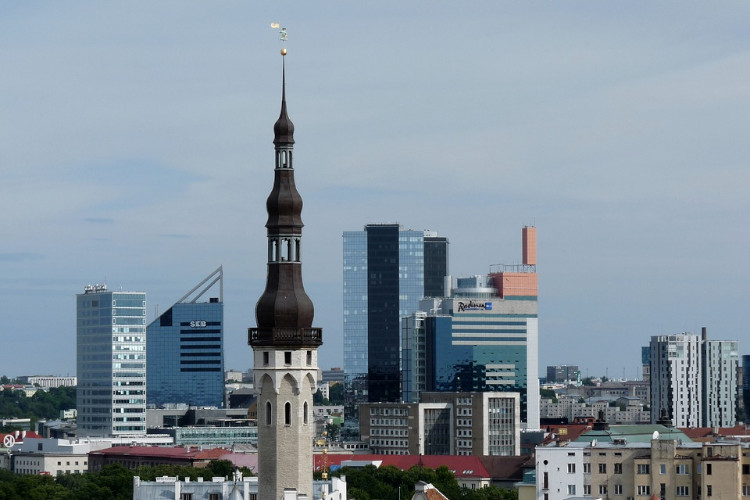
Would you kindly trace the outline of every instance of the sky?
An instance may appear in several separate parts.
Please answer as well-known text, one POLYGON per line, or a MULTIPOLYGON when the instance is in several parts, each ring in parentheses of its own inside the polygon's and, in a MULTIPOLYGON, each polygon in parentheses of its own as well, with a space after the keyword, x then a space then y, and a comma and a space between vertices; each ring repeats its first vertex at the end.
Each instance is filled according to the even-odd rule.
POLYGON ((521 227, 538 227, 540 370, 551 364, 579 364, 585 376, 640 377, 640 349, 652 335, 707 331, 711 339, 739 339, 741 353, 749 353, 750 143, 750 2, 553 1, 400 2, 98 1, 0 2, 0 360, 0 375, 75 374, 75 297, 87 284, 106 283, 111 290, 147 291, 149 322, 220 265, 225 269, 225 368, 245 370, 253 365, 246 329, 255 325, 254 306, 264 287, 266 268, 265 200, 273 184, 273 126, 280 108, 281 43, 272 21, 287 27, 287 103, 295 128, 295 176, 304 204, 303 277, 325 339, 318 358, 322 369, 342 365, 342 232, 381 222, 398 222, 407 229, 430 229, 450 239, 450 270, 453 277, 488 273, 490 264, 521 262, 521 227))

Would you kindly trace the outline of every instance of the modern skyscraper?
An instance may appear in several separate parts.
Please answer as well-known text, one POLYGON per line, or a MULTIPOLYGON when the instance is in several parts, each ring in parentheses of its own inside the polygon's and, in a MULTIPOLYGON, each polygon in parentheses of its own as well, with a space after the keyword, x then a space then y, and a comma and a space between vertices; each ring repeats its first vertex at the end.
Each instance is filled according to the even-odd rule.
POLYGON ((675 427, 730 427, 736 425, 739 359, 738 341, 720 340, 708 340, 705 326, 700 336, 688 333, 652 337, 650 344, 651 421, 656 422, 664 411, 675 427))
MULTIPOLYGON (((274 126, 275 164, 273 188, 266 202, 268 217, 266 225, 268 244, 267 279, 265 290, 257 303, 255 312, 257 327, 248 329, 249 342, 254 352, 254 385, 258 395, 259 499, 284 499, 284 490, 290 488, 313 499, 312 475, 313 471, 312 443, 314 423, 312 418, 313 396, 317 386, 317 349, 322 343, 322 329, 312 327, 314 308, 303 287, 301 265, 302 216, 302 199, 295 186, 293 163, 294 126, 288 116, 285 95, 285 70, 283 65, 281 113, 274 126)), ((286 50, 282 48, 282 56, 286 56, 286 50)))
POLYGON ((704 335, 702 345, 702 381, 703 385, 702 392, 703 397, 702 412, 702 427, 731 427, 737 424, 737 408, 739 353, 738 342, 726 340, 706 340, 704 327, 704 335))
POLYGON ((400 325, 401 317, 412 313, 418 308, 419 300, 426 296, 443 296, 444 278, 448 273, 448 240, 430 231, 405 230, 397 224, 369 224, 361 231, 346 231, 343 235, 344 257, 344 355, 345 371, 352 380, 357 399, 376 402, 400 400, 400 325))
POLYGON ((142 292, 108 292, 106 285, 91 285, 84 288, 84 294, 77 294, 77 371, 78 381, 77 392, 78 432, 80 436, 106 436, 141 435, 146 433, 146 294, 142 292))
POLYGON ((459 278, 449 297, 425 299, 420 302, 419 311, 402 319, 402 384, 404 401, 417 402, 424 391, 444 391, 479 392, 498 391, 519 392, 521 396, 521 418, 528 428, 539 428, 538 335, 538 315, 535 228, 526 227, 522 234, 524 252, 522 265, 501 266, 488 275, 459 278))
POLYGON ((195 406, 223 406, 224 396, 223 317, 223 270, 220 266, 147 326, 147 349, 150 361, 147 367, 147 403, 158 407, 171 403, 185 403, 195 406), (197 302, 218 283, 218 297, 210 297, 207 301, 197 302))
POLYGON ((701 344, 699 335, 684 333, 675 335, 655 336, 651 337, 650 346, 651 423, 659 421, 663 409, 676 427, 699 427, 701 423, 702 386, 701 381, 701 344))

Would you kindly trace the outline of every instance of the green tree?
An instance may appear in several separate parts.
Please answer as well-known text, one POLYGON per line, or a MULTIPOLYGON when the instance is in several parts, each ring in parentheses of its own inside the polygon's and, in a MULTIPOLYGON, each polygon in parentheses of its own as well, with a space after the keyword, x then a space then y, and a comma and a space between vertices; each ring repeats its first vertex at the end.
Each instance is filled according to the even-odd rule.
POLYGON ((551 399, 553 403, 557 403, 557 399, 555 391, 552 389, 548 389, 540 388, 540 393, 541 397, 547 399, 551 399))
POLYGON ((335 422, 327 424, 327 429, 328 435, 330 440, 334 441, 338 439, 340 435, 341 428, 341 424, 335 422))
POLYGON ((329 392, 329 398, 330 404, 335 405, 344 405, 344 384, 340 383, 330 385, 329 392))

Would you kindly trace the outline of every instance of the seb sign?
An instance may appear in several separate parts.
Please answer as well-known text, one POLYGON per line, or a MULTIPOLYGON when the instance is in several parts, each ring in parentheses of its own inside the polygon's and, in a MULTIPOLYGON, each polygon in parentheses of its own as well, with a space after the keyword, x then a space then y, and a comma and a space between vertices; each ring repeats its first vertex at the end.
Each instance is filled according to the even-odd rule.
POLYGON ((193 328, 205 328, 206 326, 206 321, 204 320, 195 320, 190 322, 190 327, 193 328))

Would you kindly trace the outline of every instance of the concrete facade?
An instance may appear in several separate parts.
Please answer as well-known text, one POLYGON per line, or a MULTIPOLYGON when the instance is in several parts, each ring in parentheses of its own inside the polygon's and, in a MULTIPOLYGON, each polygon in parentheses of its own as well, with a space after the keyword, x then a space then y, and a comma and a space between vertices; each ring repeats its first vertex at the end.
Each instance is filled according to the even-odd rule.
POLYGON ((372 453, 386 455, 465 455, 510 456, 520 454, 520 395, 516 393, 495 392, 453 393, 432 392, 422 394, 422 403, 376 403, 362 404, 360 412, 360 433, 362 440, 368 443, 372 453))
POLYGON ((747 444, 733 443, 683 443, 673 440, 662 440, 657 438, 648 443, 628 443, 626 438, 618 443, 569 443, 565 446, 547 447, 538 447, 536 451, 536 499, 541 500, 561 500, 579 496, 618 499, 649 499, 653 495, 666 500, 680 500, 684 498, 698 498, 737 499, 750 496, 750 454, 747 444))

